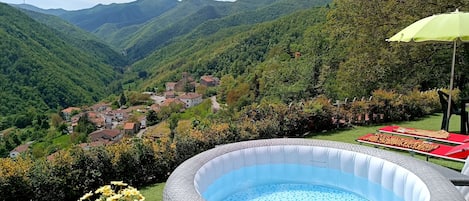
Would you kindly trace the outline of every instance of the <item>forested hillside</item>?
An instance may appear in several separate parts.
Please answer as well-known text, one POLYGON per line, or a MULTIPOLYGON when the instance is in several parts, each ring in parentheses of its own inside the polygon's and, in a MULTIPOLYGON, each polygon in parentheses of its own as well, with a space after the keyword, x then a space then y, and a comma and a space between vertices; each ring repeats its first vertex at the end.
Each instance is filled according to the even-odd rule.
POLYGON ((222 28, 247 24, 253 24, 268 21, 293 12, 315 6, 323 6, 331 0, 324 0, 305 1, 295 0, 263 0, 259 1, 241 0, 234 2, 223 2, 211 0, 193 0, 187 1, 165 0, 138 0, 138 1, 122 4, 100 5, 89 9, 66 12, 53 12, 49 10, 34 9, 26 6, 20 7, 49 14, 54 14, 94 34, 111 45, 126 52, 130 61, 136 61, 143 58, 154 51, 170 43, 177 37, 190 33, 195 28, 199 29, 199 34, 209 34, 222 28))
MULTIPOLYGON (((136 76, 137 72, 146 71, 152 76, 141 84, 146 88, 161 87, 165 81, 173 80, 183 71, 189 71, 195 75, 212 74, 222 77, 231 75, 234 79, 233 86, 248 88, 252 93, 248 102, 274 98, 286 102, 301 98, 312 97, 319 94, 325 94, 331 98, 340 98, 368 96, 374 90, 379 88, 396 90, 403 92, 416 88, 422 90, 448 86, 451 60, 451 44, 439 43, 408 44, 404 43, 389 43, 384 40, 419 18, 437 13, 450 12, 456 8, 465 9, 469 3, 452 3, 438 4, 421 8, 417 2, 399 2, 391 1, 366 3, 344 0, 337 0, 327 8, 311 9, 306 12, 299 12, 272 22, 251 25, 244 23, 240 26, 223 28, 223 21, 212 21, 179 38, 142 60, 134 64, 134 76, 128 78, 137 81, 136 76), (293 59, 296 52, 302 54, 299 58, 293 59), (216 27, 211 29, 209 24, 216 27)), ((468 50, 466 44, 460 44, 456 80, 460 89, 466 88, 468 68, 463 67, 467 64, 468 50)))
POLYGON ((56 30, 56 35, 63 39, 66 43, 82 50, 93 55, 96 59, 112 66, 119 69, 124 67, 127 65, 127 61, 125 57, 121 55, 121 53, 113 49, 108 45, 100 39, 94 35, 58 17, 51 15, 44 14, 37 12, 27 10, 23 10, 27 15, 39 22, 44 24, 49 27, 56 30))
MULTIPOLYGON (((275 19, 281 16, 297 11, 317 6, 324 6, 329 0, 300 1, 298 0, 271 0, 257 1, 255 4, 248 0, 241 0, 234 3, 222 2, 207 0, 198 0, 196 1, 183 1, 178 6, 159 17, 156 17, 143 26, 138 30, 126 41, 120 47, 126 50, 130 60, 135 61, 143 58, 154 51, 164 46, 172 43, 175 38, 193 32, 194 29, 199 29, 198 34, 205 34, 203 35, 195 35, 195 37, 204 36, 211 34, 223 28, 259 23, 275 19)), ((110 44, 115 44, 111 40, 110 44)))
POLYGON ((0 46, 1 50, 0 55, 0 92, 0 116, 27 113, 45 111, 52 109, 58 109, 69 106, 96 102, 112 92, 111 88, 117 75, 113 67, 105 63, 105 59, 95 55, 91 52, 87 52, 86 48, 79 48, 69 43, 72 39, 42 24, 35 21, 20 11, 5 4, 0 4, 0 46))

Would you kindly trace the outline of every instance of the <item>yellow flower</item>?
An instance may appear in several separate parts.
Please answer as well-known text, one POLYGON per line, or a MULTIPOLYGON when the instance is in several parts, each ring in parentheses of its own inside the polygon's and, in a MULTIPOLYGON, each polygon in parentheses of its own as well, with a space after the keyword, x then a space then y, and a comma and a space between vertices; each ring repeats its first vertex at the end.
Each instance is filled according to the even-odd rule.
MULTIPOLYGON (((144 201, 145 199, 137 189, 131 186, 128 186, 128 184, 124 183, 121 181, 113 181, 110 185, 106 185, 101 187, 95 191, 95 194, 101 194, 101 196, 97 199, 94 201, 144 201), (121 189, 116 193, 112 188, 116 186, 127 186, 125 189, 121 189)), ((80 201, 89 200, 93 194, 94 193, 90 192, 86 194, 78 201, 80 201)))
POLYGON ((96 190, 95 193, 101 193, 103 196, 108 197, 109 197, 115 194, 115 193, 112 189, 110 185, 106 185, 96 190))
POLYGON ((110 197, 106 198, 106 201, 117 201, 123 196, 120 194, 116 194, 110 197))
POLYGON ((128 188, 122 190, 121 194, 122 194, 127 197, 135 196, 140 194, 138 190, 132 187, 128 187, 128 188))
POLYGON ((90 198, 93 194, 91 191, 88 193, 87 193, 78 200, 81 201, 82 201, 90 198))

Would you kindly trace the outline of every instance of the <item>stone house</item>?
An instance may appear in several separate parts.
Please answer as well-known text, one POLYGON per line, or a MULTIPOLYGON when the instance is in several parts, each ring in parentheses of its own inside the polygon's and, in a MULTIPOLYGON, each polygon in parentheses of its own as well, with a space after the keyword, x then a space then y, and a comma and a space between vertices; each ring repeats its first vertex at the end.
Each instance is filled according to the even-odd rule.
POLYGON ((219 79, 210 75, 205 75, 200 78, 200 84, 205 86, 210 87, 217 86, 219 83, 219 79))
POLYGON ((189 108, 197 105, 201 103, 202 101, 202 95, 197 93, 185 93, 187 94, 180 95, 178 98, 185 104, 186 108, 189 108))
POLYGON ((21 154, 26 152, 27 151, 28 151, 30 143, 25 143, 27 144, 20 145, 15 148, 11 151, 10 150, 9 157, 11 158, 15 158, 19 156, 21 154))
POLYGON ((124 124, 124 133, 128 135, 133 135, 137 133, 139 131, 140 125, 139 125, 136 123, 130 122, 128 122, 124 124))

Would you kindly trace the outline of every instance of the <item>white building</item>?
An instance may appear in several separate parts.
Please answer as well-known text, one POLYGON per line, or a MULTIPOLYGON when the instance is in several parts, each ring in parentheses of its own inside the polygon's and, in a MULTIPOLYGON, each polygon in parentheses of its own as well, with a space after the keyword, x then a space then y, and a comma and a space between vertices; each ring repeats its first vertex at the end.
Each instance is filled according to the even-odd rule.
POLYGON ((201 103, 202 101, 202 95, 197 93, 185 93, 187 94, 180 95, 179 98, 185 104, 186 108, 189 108, 197 105, 201 103))

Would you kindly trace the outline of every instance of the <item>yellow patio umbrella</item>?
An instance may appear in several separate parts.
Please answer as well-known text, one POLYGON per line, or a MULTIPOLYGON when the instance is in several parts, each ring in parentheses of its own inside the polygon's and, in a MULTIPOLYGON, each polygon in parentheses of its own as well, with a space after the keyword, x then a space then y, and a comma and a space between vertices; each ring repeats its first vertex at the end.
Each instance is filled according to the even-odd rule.
MULTIPOLYGON (((457 42, 469 42, 469 13, 456 10, 455 12, 438 14, 427 17, 417 21, 402 30, 390 38, 385 40, 391 42, 433 42, 453 42, 453 55, 452 60, 450 82, 447 115, 449 117, 451 109, 451 98, 454 79, 454 69, 456 53, 457 42)), ((447 121, 445 125, 449 125, 447 121)))

